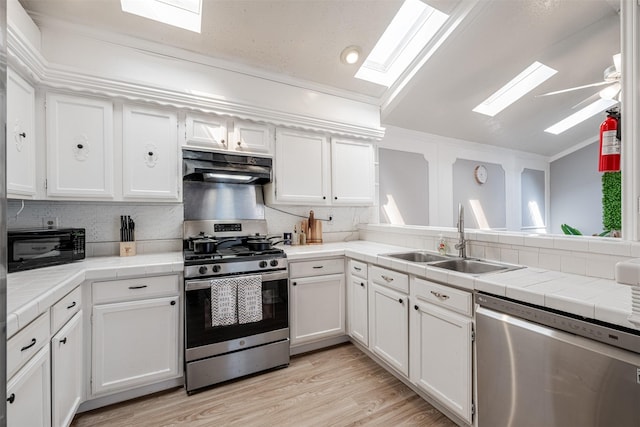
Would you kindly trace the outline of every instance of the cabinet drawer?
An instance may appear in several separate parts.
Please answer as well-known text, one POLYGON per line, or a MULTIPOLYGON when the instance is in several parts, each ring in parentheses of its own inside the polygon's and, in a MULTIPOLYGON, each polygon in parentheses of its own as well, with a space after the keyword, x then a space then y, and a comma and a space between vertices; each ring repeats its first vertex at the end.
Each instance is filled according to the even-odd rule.
POLYGON ((10 379, 16 371, 45 345, 48 344, 50 335, 50 316, 48 311, 47 311, 8 340, 6 349, 7 357, 7 378, 10 379))
POLYGON ((102 282, 94 282, 92 285, 92 300, 94 304, 113 302, 127 300, 132 300, 175 295, 179 293, 178 279, 178 275, 169 275, 165 276, 157 276, 102 282))
POLYGON ((343 257, 338 259, 325 259, 321 260, 297 262, 289 264, 290 278, 296 278, 300 277, 313 276, 344 273, 344 261, 343 257))
POLYGON ((408 275, 379 267, 375 266, 369 266, 369 279, 376 283, 405 293, 409 293, 409 284, 408 275))
POLYGON ((445 307, 451 310, 468 316, 472 316, 472 294, 464 291, 441 285, 418 278, 413 278, 411 285, 412 294, 418 299, 424 301, 440 306, 445 307))
POLYGON ((82 295, 81 287, 79 286, 72 291, 60 300, 52 307, 51 314, 51 331, 53 335, 76 313, 81 309, 82 295))
POLYGON ((349 271, 352 275, 365 279, 367 279, 367 264, 359 261, 354 260, 350 260, 349 263, 349 271))

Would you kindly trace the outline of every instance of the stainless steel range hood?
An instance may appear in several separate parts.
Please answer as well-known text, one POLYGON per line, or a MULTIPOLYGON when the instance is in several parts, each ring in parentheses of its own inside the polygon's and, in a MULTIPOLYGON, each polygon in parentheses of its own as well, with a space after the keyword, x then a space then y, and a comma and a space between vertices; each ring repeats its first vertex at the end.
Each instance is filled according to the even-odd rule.
POLYGON ((183 181, 193 181, 226 183, 245 184, 252 184, 257 185, 267 183, 271 181, 272 159, 270 158, 211 152, 189 150, 183 150, 183 181))

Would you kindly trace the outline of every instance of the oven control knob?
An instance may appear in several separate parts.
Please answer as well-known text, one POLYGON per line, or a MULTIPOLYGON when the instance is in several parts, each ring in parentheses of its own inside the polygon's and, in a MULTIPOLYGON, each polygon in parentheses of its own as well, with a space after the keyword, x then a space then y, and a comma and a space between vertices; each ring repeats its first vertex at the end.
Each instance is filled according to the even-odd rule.
POLYGON ((266 268, 268 264, 267 261, 260 261, 259 266, 261 268, 266 268))
POLYGON ((200 274, 206 274, 207 270, 208 270, 206 266, 200 266, 198 270, 200 274))
POLYGON ((279 266, 278 265, 278 260, 274 259, 270 261, 270 265, 273 267, 279 266))
POLYGON ((219 272, 221 268, 220 265, 213 265, 212 267, 212 271, 215 273, 219 272))

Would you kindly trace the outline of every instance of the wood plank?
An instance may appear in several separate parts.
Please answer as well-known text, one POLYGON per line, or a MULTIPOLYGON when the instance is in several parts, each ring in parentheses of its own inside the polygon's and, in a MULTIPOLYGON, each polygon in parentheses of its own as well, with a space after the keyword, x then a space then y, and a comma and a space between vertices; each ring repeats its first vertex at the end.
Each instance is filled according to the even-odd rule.
POLYGON ((76 415, 72 427, 174 426, 178 425, 199 426, 335 426, 382 425, 388 426, 415 425, 430 427, 451 427, 456 425, 350 343, 293 357, 289 367, 221 384, 189 397, 182 387, 76 415))

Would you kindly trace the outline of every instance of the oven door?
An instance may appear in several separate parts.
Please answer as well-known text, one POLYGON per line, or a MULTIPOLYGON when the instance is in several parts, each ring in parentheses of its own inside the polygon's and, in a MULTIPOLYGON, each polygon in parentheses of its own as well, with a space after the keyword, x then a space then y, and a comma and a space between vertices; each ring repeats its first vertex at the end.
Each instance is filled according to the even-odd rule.
MULTIPOLYGON (((219 299, 224 292, 216 290, 212 291, 212 286, 217 286, 219 279, 231 278, 238 279, 246 278, 255 275, 243 275, 204 279, 189 280, 185 281, 185 338, 186 349, 185 356, 187 362, 256 346, 289 338, 288 303, 288 275, 286 271, 258 273, 261 278, 261 313, 258 320, 253 319, 245 323, 240 323, 238 319, 225 322, 220 326, 212 314, 212 296, 219 299)), ((214 307, 220 307, 223 303, 214 302, 214 307)))

